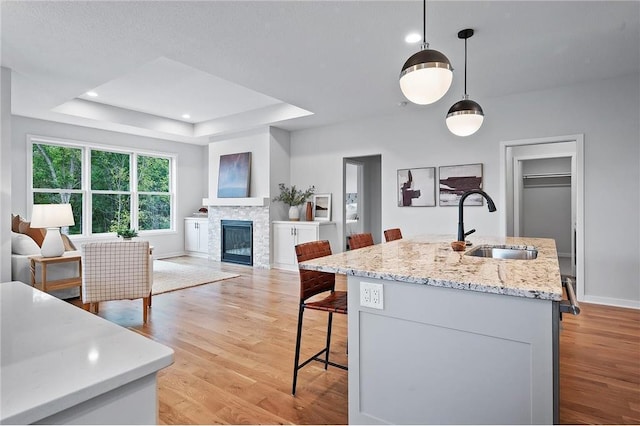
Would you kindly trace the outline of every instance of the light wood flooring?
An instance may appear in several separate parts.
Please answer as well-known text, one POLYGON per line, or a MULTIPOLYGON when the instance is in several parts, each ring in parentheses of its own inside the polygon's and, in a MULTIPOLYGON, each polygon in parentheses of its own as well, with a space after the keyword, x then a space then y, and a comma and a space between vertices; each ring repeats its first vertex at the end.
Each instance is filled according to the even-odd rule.
MULTIPOLYGON (((201 265, 218 270, 239 273, 240 277, 154 296, 148 324, 142 325, 141 301, 117 301, 100 303, 100 316, 175 349, 175 363, 158 373, 159 403, 159 424, 348 424, 347 389, 347 372, 330 367, 326 372, 319 363, 313 363, 299 371, 297 395, 291 396, 291 385, 298 298, 298 273, 268 270, 208 261, 190 256, 164 260, 201 265)), ((581 304, 582 314, 576 317, 565 315, 561 333, 561 376, 560 423, 581 424, 640 424, 640 311, 594 305, 581 304)), ((325 336, 326 313, 306 311, 302 346, 303 356, 322 348, 325 336)), ((346 363, 346 316, 335 314, 331 356, 335 362, 346 363)), ((339 278, 338 288, 346 288, 346 280, 339 278)))

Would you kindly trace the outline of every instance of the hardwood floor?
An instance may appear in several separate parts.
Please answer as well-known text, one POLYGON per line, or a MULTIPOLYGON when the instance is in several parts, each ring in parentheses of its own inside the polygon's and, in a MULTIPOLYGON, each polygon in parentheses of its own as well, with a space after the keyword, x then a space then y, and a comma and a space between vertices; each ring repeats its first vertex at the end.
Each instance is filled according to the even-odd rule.
MULTIPOLYGON (((296 397, 291 396, 291 386, 299 285, 297 273, 261 269, 207 261, 199 258, 181 257, 165 260, 195 264, 241 275, 236 278, 154 296, 148 324, 142 327, 140 301, 118 301, 101 303, 100 316, 140 333, 173 348, 175 352, 175 364, 159 372, 159 422, 163 424, 348 424, 347 389, 347 372, 330 367, 326 372, 319 363, 313 363, 300 370, 296 397)), ((562 423, 606 423, 611 424, 640 423, 640 311, 594 305, 581 304, 582 314, 576 317, 565 315, 562 321, 560 419, 562 423)), ((322 349, 325 337, 326 313, 306 311, 301 356, 322 349)), ((337 362, 346 362, 346 316, 335 315, 331 357, 337 362)), ((346 279, 338 278, 338 288, 346 288, 346 279)))
POLYGON ((560 422, 567 424, 589 423, 594 424, 640 424, 640 311, 582 303, 580 316, 564 315, 562 323, 560 349, 560 422))

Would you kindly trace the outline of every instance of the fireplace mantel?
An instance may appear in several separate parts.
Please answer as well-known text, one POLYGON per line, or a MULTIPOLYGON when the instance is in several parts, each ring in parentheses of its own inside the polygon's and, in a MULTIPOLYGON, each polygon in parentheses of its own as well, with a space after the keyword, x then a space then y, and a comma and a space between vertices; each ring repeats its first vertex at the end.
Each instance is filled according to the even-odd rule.
POLYGON ((246 198, 202 198, 202 204, 206 206, 269 206, 270 202, 270 197, 248 197, 246 198))

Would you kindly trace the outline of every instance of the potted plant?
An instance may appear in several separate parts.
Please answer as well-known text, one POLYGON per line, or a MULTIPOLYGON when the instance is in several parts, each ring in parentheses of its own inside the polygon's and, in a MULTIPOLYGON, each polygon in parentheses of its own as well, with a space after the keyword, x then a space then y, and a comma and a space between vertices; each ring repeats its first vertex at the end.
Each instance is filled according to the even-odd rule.
POLYGON ((311 186, 305 191, 297 189, 295 185, 288 187, 283 183, 279 184, 280 193, 277 197, 273 198, 273 201, 280 201, 290 206, 289 211, 289 219, 295 221, 299 220, 299 206, 305 202, 315 191, 315 187, 311 186))
POLYGON ((129 228, 118 228, 116 232, 118 237, 122 237, 125 240, 131 240, 131 238, 139 236, 136 230, 129 228))

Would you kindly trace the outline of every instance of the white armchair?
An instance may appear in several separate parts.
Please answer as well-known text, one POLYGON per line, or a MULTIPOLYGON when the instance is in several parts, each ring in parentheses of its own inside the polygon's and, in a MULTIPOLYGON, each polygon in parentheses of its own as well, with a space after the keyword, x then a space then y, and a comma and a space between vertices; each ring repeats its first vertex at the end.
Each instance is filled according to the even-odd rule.
POLYGON ((82 298, 86 308, 93 312, 97 312, 99 308, 99 302, 104 301, 143 298, 143 322, 147 323, 148 309, 151 302, 152 274, 149 255, 149 241, 138 241, 124 242, 116 241, 114 242, 106 242, 86 243, 81 245, 82 263, 82 298))

